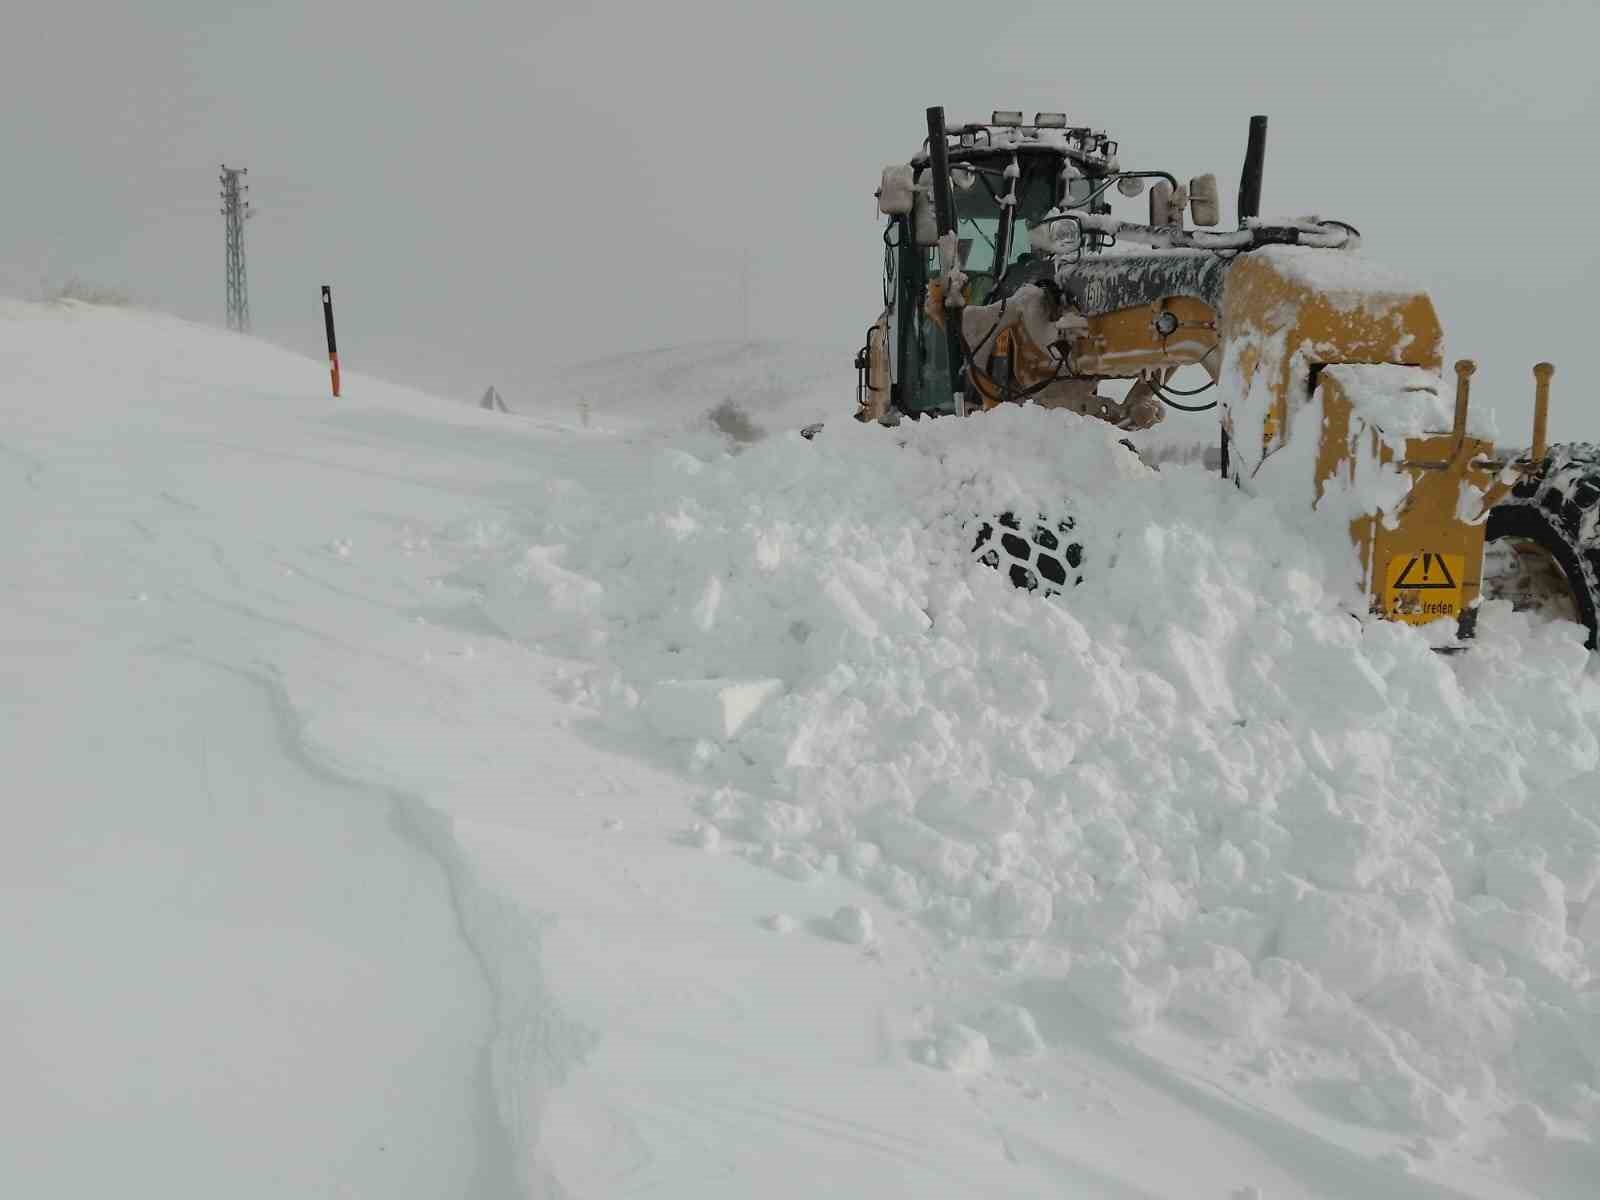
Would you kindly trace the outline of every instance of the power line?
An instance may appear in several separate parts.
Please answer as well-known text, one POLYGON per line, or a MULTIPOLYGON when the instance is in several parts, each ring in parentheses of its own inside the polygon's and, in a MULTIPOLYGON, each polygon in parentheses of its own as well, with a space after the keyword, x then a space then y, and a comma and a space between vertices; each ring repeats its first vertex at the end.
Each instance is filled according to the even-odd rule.
POLYGON ((225 218, 225 263, 227 323, 229 329, 247 333, 251 328, 243 234, 243 222, 253 215, 249 202, 245 195, 249 189, 240 179, 249 172, 247 168, 231 169, 224 164, 220 174, 222 207, 221 211, 225 218))

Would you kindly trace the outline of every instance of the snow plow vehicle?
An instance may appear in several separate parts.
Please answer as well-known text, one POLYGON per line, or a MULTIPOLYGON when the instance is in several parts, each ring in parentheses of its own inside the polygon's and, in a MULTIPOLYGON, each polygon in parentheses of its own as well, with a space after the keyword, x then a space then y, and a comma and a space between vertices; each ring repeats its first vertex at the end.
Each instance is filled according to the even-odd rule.
MULTIPOLYGON (((1477 429, 1468 403, 1473 362, 1457 361, 1451 384, 1443 378, 1443 331, 1429 295, 1356 253, 1360 233, 1347 223, 1313 217, 1273 222, 1259 217, 1267 119, 1252 117, 1233 230, 1220 230, 1217 180, 1208 174, 1183 183, 1167 172, 1123 169, 1117 142, 1058 113, 995 112, 988 122, 947 126, 942 108, 929 108, 926 143, 914 158, 885 167, 877 196, 884 227, 884 307, 857 357, 857 420, 894 424, 906 417, 974 414, 1015 402, 1060 407, 1133 431, 1161 422, 1167 410, 1216 413, 1220 473, 1247 491, 1292 472, 1315 507, 1347 521, 1372 616, 1418 624, 1451 620, 1469 638, 1481 597, 1498 597, 1585 625, 1593 649, 1600 631, 1600 446, 1546 444, 1552 364, 1536 365, 1532 443, 1526 451, 1500 452, 1477 429), (1116 220, 1108 199, 1113 189, 1126 198, 1148 194, 1148 221, 1116 220), (1185 366, 1205 372, 1202 386, 1178 390, 1173 378, 1185 366), (1113 381, 1128 385, 1120 399, 1099 390, 1113 381)), ((1005 514, 981 528, 973 552, 1021 587, 1060 590, 1079 563, 1066 561, 1052 522, 1005 514)))

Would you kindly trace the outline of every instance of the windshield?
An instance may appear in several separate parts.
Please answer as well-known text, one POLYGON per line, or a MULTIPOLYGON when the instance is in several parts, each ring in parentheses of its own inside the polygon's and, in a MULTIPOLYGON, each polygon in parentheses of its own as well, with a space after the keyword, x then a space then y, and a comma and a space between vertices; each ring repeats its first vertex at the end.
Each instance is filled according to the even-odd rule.
MULTIPOLYGON (((1088 201, 1099 182, 1081 176, 1062 181, 1063 158, 1055 154, 1018 154, 1022 174, 1017 181, 1017 208, 1007 245, 1002 254, 997 246, 1002 200, 1011 186, 1003 173, 1011 158, 1008 154, 987 157, 981 162, 953 163, 951 193, 956 211, 956 232, 963 268, 968 277, 966 300, 972 304, 985 304, 1008 269, 1030 254, 1029 230, 1060 204, 1077 205, 1088 201)), ((933 323, 919 305, 912 306, 906 330, 906 371, 915 384, 905 389, 898 403, 908 412, 953 412, 955 407, 947 360, 947 341, 942 329, 933 323)), ((916 287, 943 274, 936 246, 922 248, 921 274, 916 287)), ((910 254, 918 254, 916 247, 907 247, 910 254)))
MULTIPOLYGON (((1011 181, 1003 177, 1003 158, 969 169, 960 164, 952 164, 952 195, 956 211, 956 230, 963 268, 968 274, 997 277, 1029 251, 1029 229, 1056 207, 1061 195, 1060 160, 1053 156, 1021 156, 1016 216, 1003 254, 996 244, 1000 226, 1001 200, 1008 192, 1011 181)), ((1070 180, 1069 203, 1087 199, 1093 182, 1078 178, 1070 180)), ((938 273, 937 252, 930 248, 927 266, 931 276, 938 273)))

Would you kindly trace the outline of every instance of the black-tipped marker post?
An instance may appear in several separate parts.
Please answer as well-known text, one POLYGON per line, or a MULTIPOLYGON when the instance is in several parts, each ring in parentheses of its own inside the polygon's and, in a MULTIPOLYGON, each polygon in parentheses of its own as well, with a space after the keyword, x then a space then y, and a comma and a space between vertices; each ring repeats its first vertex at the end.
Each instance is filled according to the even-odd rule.
POLYGON ((321 295, 324 314, 326 335, 330 364, 332 394, 334 398, 340 397, 340 373, 330 286, 324 284, 321 288, 321 295))

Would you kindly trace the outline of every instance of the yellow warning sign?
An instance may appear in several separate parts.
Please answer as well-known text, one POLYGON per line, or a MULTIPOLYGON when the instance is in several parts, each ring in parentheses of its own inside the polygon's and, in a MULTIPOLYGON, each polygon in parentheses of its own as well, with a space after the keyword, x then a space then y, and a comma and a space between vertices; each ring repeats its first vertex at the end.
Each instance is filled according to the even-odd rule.
POLYGON ((1386 578, 1385 611, 1390 618, 1416 625, 1459 615, 1462 607, 1462 581, 1466 561, 1463 555, 1416 552, 1398 554, 1389 559, 1386 578))

